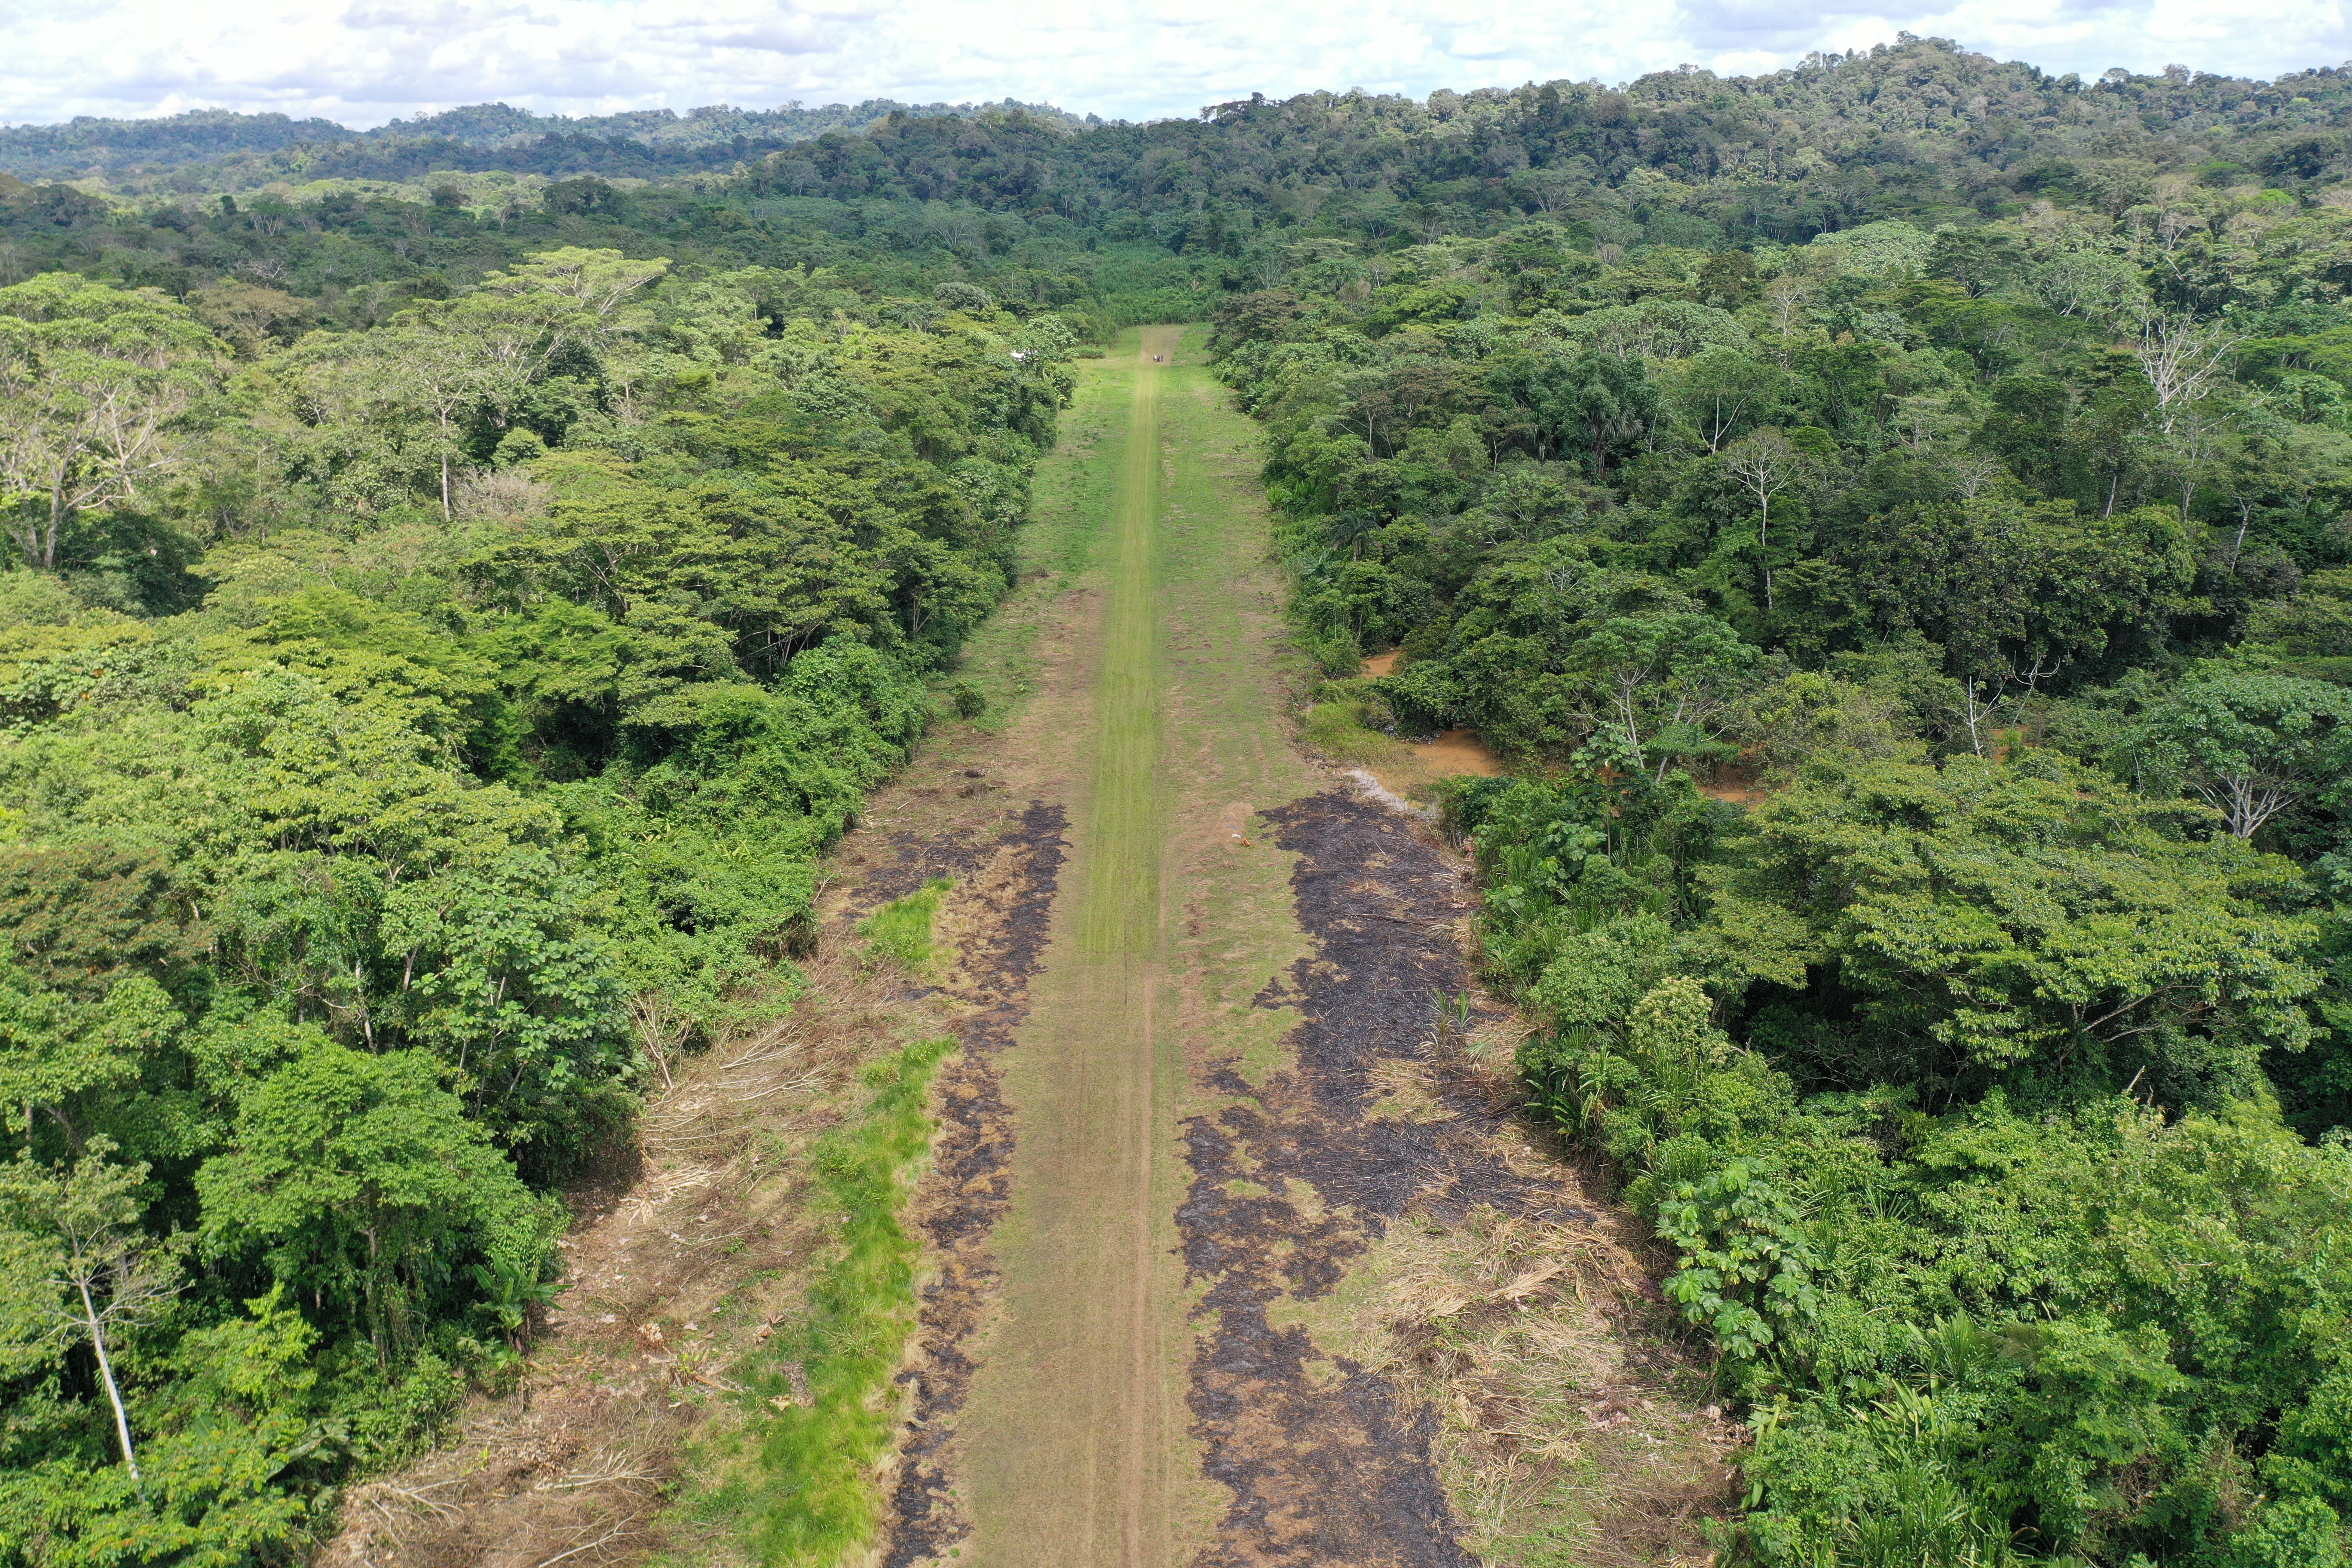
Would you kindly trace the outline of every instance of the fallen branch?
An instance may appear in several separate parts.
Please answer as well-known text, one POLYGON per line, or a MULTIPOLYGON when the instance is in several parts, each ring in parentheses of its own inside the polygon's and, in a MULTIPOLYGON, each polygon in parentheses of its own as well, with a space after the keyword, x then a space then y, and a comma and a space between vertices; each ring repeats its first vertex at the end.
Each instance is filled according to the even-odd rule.
POLYGON ((608 1544, 636 1521, 639 1516, 633 1514, 625 1517, 597 1539, 576 1545, 540 1562, 536 1568, 547 1568, 568 1558, 608 1544))

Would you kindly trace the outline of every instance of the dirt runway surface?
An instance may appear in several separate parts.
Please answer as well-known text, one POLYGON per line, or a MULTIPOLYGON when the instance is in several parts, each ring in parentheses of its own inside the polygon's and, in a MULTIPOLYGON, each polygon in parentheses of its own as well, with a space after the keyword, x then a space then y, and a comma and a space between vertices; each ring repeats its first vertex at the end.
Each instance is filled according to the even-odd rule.
POLYGON ((1030 1565, 1166 1562, 1174 1530, 1170 1514, 1181 1402, 1182 1312, 1171 1231, 1175 1195, 1169 1116, 1182 1063, 1165 1011, 1165 957, 1159 930, 1166 808, 1160 580, 1161 357, 1176 349, 1175 332, 1146 331, 1140 355, 1123 363, 1128 417, 1122 443, 1096 459, 1115 465, 1117 479, 1096 548, 1095 592, 1073 595, 1084 626, 1077 656, 1029 716, 1042 756, 1059 754, 1072 819, 1070 870, 1055 900, 1052 938, 1003 1071, 1011 1135, 1012 1204, 992 1235, 995 1293, 945 1478, 962 1490, 972 1536, 958 1542, 966 1560, 1030 1565))
POLYGON ((1368 1115, 1381 1063, 1425 1061, 1441 999, 1464 994, 1462 868, 1419 823, 1366 798, 1297 752, 1252 431, 1171 331, 1146 331, 1139 350, 1091 368, 1080 400, 1124 409, 1123 430, 1084 459, 1112 469, 1089 569, 1073 585, 1063 658, 1007 742, 1042 758, 1069 815, 1068 856, 1020 1026, 972 1053, 991 1065, 985 1093, 944 1102, 949 1154, 926 1191, 946 1305, 930 1304, 888 1563, 1014 1568, 1236 1568, 1259 1564, 1468 1565, 1432 1449, 1433 1416, 1365 1367, 1323 1353, 1292 1310, 1330 1293, 1388 1226, 1414 1215, 1457 1216, 1471 1207, 1559 1217, 1559 1187, 1517 1175, 1497 1153, 1483 1105, 1427 1121, 1368 1115))

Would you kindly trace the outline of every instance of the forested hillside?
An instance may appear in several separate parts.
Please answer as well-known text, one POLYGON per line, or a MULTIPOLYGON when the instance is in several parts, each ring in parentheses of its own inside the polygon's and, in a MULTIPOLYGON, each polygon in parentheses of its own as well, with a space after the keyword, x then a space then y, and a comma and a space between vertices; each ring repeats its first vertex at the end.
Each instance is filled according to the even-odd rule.
POLYGON ((564 1184, 684 1051, 790 1005, 820 856, 927 724, 933 679, 1006 586, 1029 472, 1067 392, 1073 330, 1050 313, 1014 318, 973 287, 897 304, 804 270, 698 266, 561 246, 360 321, 311 297, 231 280, 173 295, 53 271, 0 290, 0 455, 16 549, 0 584, 0 1089, 10 1159, 0 1173, 0 1560, 45 1563, 285 1561, 328 1519, 329 1487, 425 1442, 469 1383, 501 1376, 556 1273, 564 1184))
POLYGON ((1532 1113, 1598 1157, 1681 1262, 1664 1288, 1756 1439, 1727 1551, 1768 1563, 2341 1565, 2352 1464, 2352 73, 2063 79, 1919 40, 1749 80, 1694 72, 1409 100, 1321 93, 1136 127, 1013 110, 843 121, 772 148, 614 122, 575 135, 475 110, 363 141, 220 120, 160 122, 157 168, 118 179, 94 130, 1 146, 0 259, 0 475, 17 550, 0 583, 0 1070, 13 1159, 0 1197, 0 1563, 275 1562, 299 1552, 336 1484, 417 1444, 468 1381, 496 1377, 544 1286, 562 1183, 675 1054, 790 996, 816 858, 919 734, 962 637, 995 603, 1073 351, 1119 321, 1214 319, 1221 373, 1266 431, 1266 475, 1324 720, 1415 735, 1475 727, 1515 768, 1445 802, 1486 879, 1482 960, 1536 1026, 1518 1059, 1532 1113))
POLYGON ((1020 111, 1076 125, 1078 120, 1041 105, 910 105, 872 99, 857 105, 750 110, 721 105, 695 109, 683 117, 667 109, 585 117, 545 116, 499 103, 469 106, 354 132, 331 121, 204 110, 144 121, 78 118, 65 124, 0 127, 0 169, 26 179, 97 177, 113 187, 194 193, 248 188, 288 174, 391 177, 454 163, 460 169, 591 171, 609 175, 719 168, 831 132, 855 132, 896 115, 916 118, 1020 111))
POLYGON ((1683 1258, 1665 1293, 1716 1347, 1756 1436, 1743 1548, 1769 1563, 2341 1563, 2352 1483, 2352 431, 2333 344, 2352 328, 2329 248, 2345 210, 2274 187, 2170 175, 2126 205, 2044 186, 1979 220, 1952 207, 1735 249, 1610 241, 1539 216, 1494 236, 1325 251, 1220 307, 1224 375, 1265 424, 1300 625, 1326 672, 1326 714, 1410 734, 1472 725, 1518 765, 1449 799, 1486 879, 1485 961, 1538 1025, 1518 1058, 1537 1114, 1608 1159, 1628 1198, 1683 1258), (1357 679, 1362 656, 1394 650, 1390 674, 1357 679))

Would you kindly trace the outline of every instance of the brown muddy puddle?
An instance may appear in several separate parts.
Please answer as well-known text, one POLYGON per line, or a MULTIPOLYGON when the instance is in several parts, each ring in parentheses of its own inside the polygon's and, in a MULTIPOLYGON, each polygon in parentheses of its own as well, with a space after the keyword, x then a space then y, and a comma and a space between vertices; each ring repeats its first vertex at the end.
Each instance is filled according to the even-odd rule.
MULTIPOLYGON (((1462 776, 1496 777, 1509 772, 1504 761, 1490 749, 1474 729, 1447 729, 1428 742, 1398 742, 1395 754, 1368 763, 1366 768, 1384 788, 1402 798, 1413 799, 1425 794, 1430 784, 1442 778, 1462 776)), ((1360 672, 1369 679, 1393 674, 1402 656, 1394 650, 1365 658, 1360 672)))
POLYGON ((1465 729, 1447 730, 1428 742, 1412 743, 1424 765, 1439 776, 1499 776, 1507 771, 1503 762, 1489 749, 1475 731, 1465 729))

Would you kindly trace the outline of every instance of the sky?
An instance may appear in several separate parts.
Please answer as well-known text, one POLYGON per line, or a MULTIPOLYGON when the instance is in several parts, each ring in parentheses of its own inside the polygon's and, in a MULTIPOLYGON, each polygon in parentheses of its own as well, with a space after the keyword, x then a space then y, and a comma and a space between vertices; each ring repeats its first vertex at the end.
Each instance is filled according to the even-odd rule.
POLYGON ((1129 120, 1190 114, 1205 102, 1351 87, 1412 94, 1567 78, 1613 82, 1687 62, 1733 75, 1780 68, 1815 50, 1863 48, 1906 30, 2055 71, 2155 70, 2168 63, 2260 78, 2352 58, 2344 0, 1893 0, 1874 9, 1804 9, 1767 0, 0 0, 0 123, 47 123, 80 114, 140 117, 207 107, 323 116, 354 127, 492 100, 551 114, 662 107, 817 105, 882 97, 921 102, 1017 100, 1129 120))

